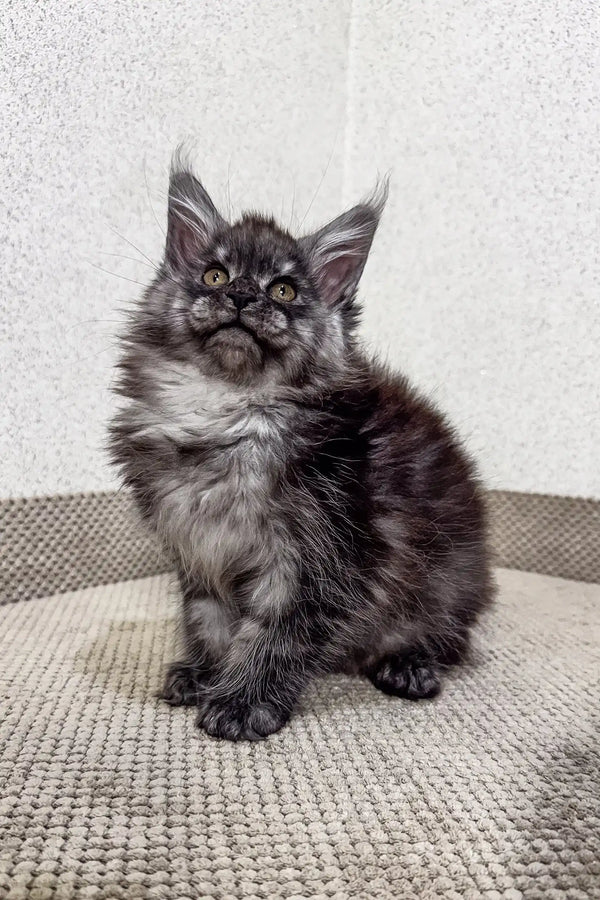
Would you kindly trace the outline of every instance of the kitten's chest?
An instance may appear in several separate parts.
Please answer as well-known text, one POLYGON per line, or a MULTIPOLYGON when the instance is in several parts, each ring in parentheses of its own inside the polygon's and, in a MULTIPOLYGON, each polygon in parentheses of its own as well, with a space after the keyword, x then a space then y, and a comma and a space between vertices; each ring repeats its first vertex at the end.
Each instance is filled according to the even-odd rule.
POLYGON ((170 531, 177 549, 190 568, 199 570, 219 592, 226 593, 231 577, 257 565, 264 556, 264 547, 272 544, 271 534, 275 516, 273 496, 278 477, 279 463, 273 448, 277 438, 259 413, 252 412, 245 416, 225 417, 219 427, 213 426, 210 436, 206 435, 199 449, 197 462, 183 466, 178 473, 179 487, 172 496, 178 508, 170 520, 174 526, 170 531))
POLYGON ((178 476, 183 486, 193 495, 197 510, 202 517, 233 520, 236 516, 256 518, 264 509, 270 498, 281 467, 282 432, 261 409, 249 407, 244 409, 225 409, 210 419, 205 428, 195 431, 189 428, 183 443, 178 443, 178 476))
POLYGON ((159 529, 166 540, 184 559, 188 566, 201 568, 216 583, 224 571, 235 571, 257 556, 273 523, 274 509, 273 496, 284 461, 284 445, 289 426, 285 410, 275 403, 265 402, 263 398, 209 384, 186 381, 166 385, 160 393, 147 425, 158 441, 166 439, 176 447, 172 463, 157 484, 159 529))

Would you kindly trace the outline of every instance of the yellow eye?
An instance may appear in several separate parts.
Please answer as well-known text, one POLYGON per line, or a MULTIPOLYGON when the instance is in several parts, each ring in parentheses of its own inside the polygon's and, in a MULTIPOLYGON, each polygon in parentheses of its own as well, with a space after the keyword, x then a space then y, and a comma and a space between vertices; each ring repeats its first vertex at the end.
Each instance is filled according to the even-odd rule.
POLYGON ((204 283, 210 286, 219 286, 226 285, 229 281, 229 277, 226 271, 222 269, 214 267, 207 270, 204 274, 203 279, 204 283))
POLYGON ((284 302, 290 302, 294 300, 296 296, 296 291, 289 283, 283 282, 277 282, 270 286, 268 293, 272 299, 284 302))

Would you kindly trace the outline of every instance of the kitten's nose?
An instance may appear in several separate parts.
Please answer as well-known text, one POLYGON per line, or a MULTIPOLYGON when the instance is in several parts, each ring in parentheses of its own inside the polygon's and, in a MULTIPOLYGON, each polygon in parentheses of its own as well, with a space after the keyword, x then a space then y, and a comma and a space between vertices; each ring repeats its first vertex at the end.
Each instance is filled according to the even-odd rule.
POLYGON ((256 294, 245 291, 231 291, 226 294, 234 303, 239 312, 244 308, 244 307, 250 303, 255 302, 257 298, 256 294))

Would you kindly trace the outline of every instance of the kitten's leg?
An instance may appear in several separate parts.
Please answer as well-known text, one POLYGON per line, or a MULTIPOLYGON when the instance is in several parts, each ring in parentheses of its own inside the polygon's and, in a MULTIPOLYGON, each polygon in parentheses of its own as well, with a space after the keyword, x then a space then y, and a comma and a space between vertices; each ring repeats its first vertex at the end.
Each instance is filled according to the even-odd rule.
POLYGON ((185 650, 185 660, 172 663, 167 671, 161 697, 171 705, 200 705, 207 680, 220 659, 224 656, 231 640, 231 624, 230 613, 225 605, 201 586, 181 578, 183 601, 183 635, 185 650))
POLYGON ((257 740, 277 731, 285 724, 302 689, 316 667, 314 648, 319 639, 316 635, 318 612, 314 617, 308 616, 302 604, 294 601, 298 591, 295 575, 283 555, 254 585, 246 585, 242 593, 250 597, 249 608, 251 612, 241 622, 224 657, 214 672, 205 701, 199 715, 198 724, 211 735, 232 740, 246 739, 257 740))
POLYGON ((212 681, 199 715, 198 724, 211 735, 231 740, 257 740, 277 731, 285 724, 308 676, 302 644, 295 633, 297 622, 293 613, 287 615, 284 620, 261 621, 249 619, 243 621, 212 681))

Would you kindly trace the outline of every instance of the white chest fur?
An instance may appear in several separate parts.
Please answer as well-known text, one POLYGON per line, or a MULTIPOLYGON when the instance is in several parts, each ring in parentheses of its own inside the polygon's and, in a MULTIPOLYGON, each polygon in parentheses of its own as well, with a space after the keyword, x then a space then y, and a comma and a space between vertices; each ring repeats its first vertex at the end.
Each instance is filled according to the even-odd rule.
POLYGON ((137 403, 131 411, 140 436, 164 442, 165 438, 180 446, 202 445, 203 451, 198 464, 180 463, 168 467, 156 477, 152 488, 157 501, 157 526, 163 537, 177 553, 186 568, 201 575, 218 593, 224 593, 231 577, 245 569, 260 569, 267 566, 272 555, 280 550, 281 530, 274 514, 273 493, 283 459, 284 434, 289 427, 289 413, 266 392, 259 394, 204 377, 190 366, 176 364, 157 368, 150 376, 154 387, 152 402, 137 403))

